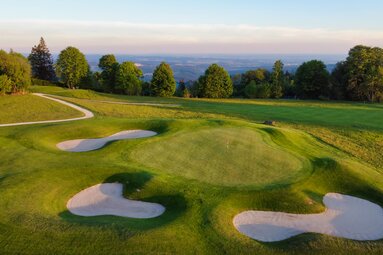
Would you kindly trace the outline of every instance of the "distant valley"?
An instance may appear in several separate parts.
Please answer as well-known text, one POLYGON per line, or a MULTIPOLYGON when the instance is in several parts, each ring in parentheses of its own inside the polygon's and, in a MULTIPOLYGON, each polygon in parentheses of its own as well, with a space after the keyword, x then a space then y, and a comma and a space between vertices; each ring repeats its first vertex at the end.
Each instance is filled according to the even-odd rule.
MULTIPOLYGON (((209 55, 211 56, 195 55, 186 56, 176 55, 169 56, 163 55, 154 56, 144 55, 137 56, 131 55, 116 55, 117 59, 120 63, 126 61, 132 61, 139 65, 143 71, 145 80, 150 80, 154 69, 160 63, 164 61, 170 64, 174 72, 175 79, 178 81, 183 80, 187 81, 192 80, 196 80, 206 69, 211 63, 216 63, 224 67, 232 75, 245 72, 252 69, 263 68, 271 70, 273 65, 276 60, 280 59, 284 62, 286 71, 295 72, 298 66, 304 62, 314 59, 322 60, 330 71, 333 69, 336 63, 345 59, 347 55, 278 55, 267 54, 263 55, 252 55, 248 56, 242 55, 209 55)), ((91 67, 92 71, 98 71, 98 61, 102 55, 94 54, 87 54, 86 57, 91 67)))

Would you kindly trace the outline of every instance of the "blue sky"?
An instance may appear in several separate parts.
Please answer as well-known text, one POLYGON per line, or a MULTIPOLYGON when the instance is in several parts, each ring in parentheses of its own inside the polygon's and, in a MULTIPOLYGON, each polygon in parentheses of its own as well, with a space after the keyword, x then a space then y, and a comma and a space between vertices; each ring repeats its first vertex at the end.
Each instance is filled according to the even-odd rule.
POLYGON ((383 46, 383 0, 323 0, 319 1, 301 0, 204 0, 185 1, 177 0, 110 0, 106 1, 72 0, 20 0, 14 1, 0 0, 2 12, 0 19, 0 47, 6 49, 11 47, 19 51, 28 51, 43 35, 53 52, 58 51, 68 45, 76 46, 86 53, 103 53, 108 52, 134 54, 174 53, 179 54, 207 53, 246 54, 269 53, 303 53, 315 53, 319 54, 344 53, 355 44, 360 43, 379 46, 383 46))

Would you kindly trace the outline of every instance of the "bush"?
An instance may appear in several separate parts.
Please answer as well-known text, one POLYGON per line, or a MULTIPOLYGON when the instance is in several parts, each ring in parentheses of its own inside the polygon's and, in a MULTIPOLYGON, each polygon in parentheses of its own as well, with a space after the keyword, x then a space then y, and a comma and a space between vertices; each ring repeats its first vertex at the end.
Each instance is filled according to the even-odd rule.
POLYGON ((56 86, 59 84, 50 81, 38 79, 36 78, 32 78, 31 80, 31 84, 37 86, 56 86))
POLYGON ((8 77, 7 75, 0 75, 0 95, 5 95, 3 94, 10 93, 12 90, 12 82, 8 77))
POLYGON ((31 83, 31 67, 28 61, 25 57, 18 53, 12 52, 8 53, 0 49, 0 76, 2 76, 1 80, 1 84, 2 88, 0 87, 1 93, 18 93, 23 92, 27 90, 31 83))

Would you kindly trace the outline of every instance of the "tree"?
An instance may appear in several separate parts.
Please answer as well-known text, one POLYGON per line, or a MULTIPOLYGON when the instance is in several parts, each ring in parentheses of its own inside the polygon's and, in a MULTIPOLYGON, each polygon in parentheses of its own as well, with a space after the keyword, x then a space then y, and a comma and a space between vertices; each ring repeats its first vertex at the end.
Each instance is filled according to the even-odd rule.
POLYGON ((241 96, 243 91, 243 87, 241 87, 242 78, 242 74, 236 74, 232 76, 231 75, 231 79, 233 84, 233 96, 241 96))
POLYGON ((258 84, 253 80, 246 86, 245 91, 245 95, 249 98, 270 98, 271 94, 271 90, 272 86, 268 83, 266 82, 259 84, 258 84))
POLYGON ((259 84, 269 79, 269 73, 266 69, 260 68, 259 68, 255 70, 251 70, 244 73, 242 78, 242 82, 245 86, 249 84, 251 81, 255 81, 258 85, 259 84))
POLYGON ((105 91, 108 92, 113 92, 115 88, 116 84, 115 77, 116 79, 116 73, 119 67, 119 65, 115 57, 116 56, 109 54, 111 55, 105 55, 100 58, 98 66, 102 70, 101 75, 101 82, 105 91))
POLYGON ((157 66, 153 74, 152 81, 151 79, 151 84, 152 94, 155 96, 165 97, 169 97, 173 95, 175 93, 176 87, 176 82, 173 75, 173 72, 169 64, 163 62, 158 66, 157 66))
POLYGON ((116 73, 116 87, 117 89, 122 91, 126 94, 131 95, 140 95, 142 90, 142 83, 141 78, 143 75, 142 71, 136 66, 134 62, 123 62, 121 65, 120 64, 116 73))
POLYGON ((61 80, 68 88, 73 89, 79 86, 82 80, 87 78, 89 73, 89 66, 85 57, 83 53, 82 53, 76 48, 72 47, 68 47, 62 51, 59 55, 56 65, 56 70, 58 75, 61 80))
POLYGON ((323 97, 328 97, 329 91, 329 73, 326 68, 325 64, 321 61, 315 60, 303 63, 297 70, 295 76, 297 89, 297 93, 301 98, 312 99, 317 99, 323 97))
POLYGON ((224 68, 216 64, 211 64, 205 72, 205 74, 199 78, 199 93, 201 97, 210 98, 226 98, 231 96, 233 92, 233 84, 229 74, 224 68))
POLYGON ((337 63, 331 74, 330 78, 331 86, 331 93, 330 97, 334 99, 341 100, 348 99, 348 93, 347 89, 348 83, 348 69, 346 60, 341 62, 337 63))
POLYGON ((272 73, 271 74, 271 97, 276 98, 281 98, 283 95, 283 88, 285 80, 283 70, 284 65, 283 64, 281 60, 279 60, 275 62, 272 73))
POLYGON ((257 84, 254 80, 250 82, 245 88, 244 93, 245 91, 245 96, 248 98, 257 98, 257 84))
POLYGON ((182 97, 184 96, 184 92, 186 88, 186 84, 184 80, 180 80, 177 87, 176 92, 177 93, 175 93, 177 97, 182 97))
POLYGON ((32 69, 32 73, 33 77, 38 79, 50 81, 54 81, 56 78, 56 76, 53 65, 53 60, 48 48, 47 47, 45 42, 42 36, 39 43, 36 47, 36 45, 32 48, 31 53, 28 58, 30 63, 31 63, 32 69))
POLYGON ((367 100, 371 102, 382 100, 383 90, 383 75, 382 71, 383 67, 383 49, 377 47, 373 48, 365 46, 359 45, 351 49, 347 58, 348 76, 348 91, 350 92, 353 99, 362 100, 367 100))
POLYGON ((31 67, 29 63, 27 58, 18 53, 12 51, 8 53, 0 49, 0 93, 4 94, 7 93, 18 93, 23 92, 30 86, 31 82, 31 67))

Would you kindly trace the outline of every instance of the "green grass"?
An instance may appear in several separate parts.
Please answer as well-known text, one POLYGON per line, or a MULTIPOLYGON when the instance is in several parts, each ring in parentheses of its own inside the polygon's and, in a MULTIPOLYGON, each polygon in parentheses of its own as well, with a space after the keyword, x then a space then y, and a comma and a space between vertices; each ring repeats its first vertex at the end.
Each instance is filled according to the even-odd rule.
POLYGON ((383 241, 360 242, 316 234, 305 234, 280 242, 265 244, 243 236, 232 226, 232 218, 239 212, 250 209, 282 211, 296 213, 314 213, 323 211, 322 197, 328 192, 337 192, 364 198, 383 206, 383 177, 379 149, 382 144, 383 130, 381 105, 292 101, 224 100, 196 100, 143 98, 109 95, 79 90, 75 91, 49 87, 34 87, 35 91, 74 97, 69 100, 96 112, 96 118, 64 123, 0 128, 0 254, 303 254, 383 254, 383 241), (98 183, 117 181, 125 184, 125 197, 160 203, 167 207, 165 214, 155 219, 141 220, 109 216, 81 217, 70 214, 65 206, 69 198, 83 189, 98 183), (68 139, 103 137, 127 129, 147 129, 159 132, 157 137, 111 143, 99 150, 83 153, 69 153, 58 150, 55 145, 68 139), (178 108, 120 105, 115 105, 80 99, 85 98, 95 100, 111 100, 133 102, 156 102, 181 104, 178 108), (278 119, 278 128, 255 124, 266 119, 278 119))
POLYGON ((198 128, 189 123, 188 128, 165 138, 152 139, 132 152, 129 158, 145 166, 165 172, 208 183, 229 186, 263 186, 294 181, 311 169, 304 169, 305 162, 272 142, 268 134, 260 131, 260 129, 244 126, 237 123, 238 126, 223 125, 219 127, 198 128))
POLYGON ((81 117, 82 113, 76 110, 69 107, 56 102, 33 95, 29 94, 25 95, 0 96, 0 124, 5 124, 9 123, 22 122, 36 121, 51 120, 81 117))

